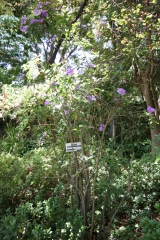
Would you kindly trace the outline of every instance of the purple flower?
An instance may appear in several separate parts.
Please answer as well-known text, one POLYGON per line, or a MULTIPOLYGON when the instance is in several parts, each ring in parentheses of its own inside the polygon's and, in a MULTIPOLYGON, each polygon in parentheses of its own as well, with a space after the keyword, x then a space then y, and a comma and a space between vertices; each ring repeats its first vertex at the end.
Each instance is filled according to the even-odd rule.
POLYGON ((100 124, 99 131, 103 131, 105 127, 105 125, 104 124, 100 124))
POLYGON ((37 6, 37 8, 40 8, 41 7, 43 3, 41 2, 39 2, 37 6))
POLYGON ((45 10, 41 10, 41 14, 45 17, 49 16, 48 15, 47 11, 45 10))
POLYGON ((40 10, 37 8, 35 8, 34 11, 33 11, 35 16, 39 16, 41 14, 42 10, 40 10))
POLYGON ((119 98, 114 98, 114 100, 118 102, 119 100, 119 98))
POLYGON ((44 6, 48 5, 49 3, 50 5, 50 2, 46 2, 45 4, 44 2, 44 6))
POLYGON ((41 135, 40 139, 40 143, 43 139, 43 138, 41 135))
POLYGON ((43 94, 42 92, 42 97, 45 97, 46 95, 45 91, 43 94))
POLYGON ((30 21, 30 25, 31 25, 37 22, 37 19, 31 19, 30 21))
POLYGON ((81 87, 81 85, 77 85, 75 88, 75 90, 79 90, 81 87))
POLYGON ((155 109, 150 106, 147 107, 147 112, 151 114, 155 112, 155 109))
POLYGON ((27 87, 30 86, 30 82, 28 81, 26 84, 27 87))
POLYGON ((20 30, 25 33, 26 33, 28 26, 20 26, 20 30))
POLYGON ((21 74, 20 78, 18 79, 21 80, 25 77, 25 74, 21 74))
POLYGON ((69 114, 70 110, 64 110, 65 115, 69 114))
POLYGON ((52 86, 56 86, 57 84, 57 82, 55 80, 52 84, 52 86))
POLYGON ((122 88, 117 88, 117 93, 119 93, 122 97, 126 92, 126 90, 122 88))
POLYGON ((47 105, 51 102, 49 100, 45 100, 44 103, 44 105, 47 105))
POLYGON ((51 39, 53 43, 54 42, 57 36, 56 35, 55 33, 54 35, 51 39))
POLYGON ((25 16, 23 16, 21 20, 21 25, 25 24, 28 18, 25 16))
POLYGON ((93 96, 89 96, 88 99, 90 101, 96 101, 97 99, 97 97, 92 95, 93 96))
POLYGON ((88 99, 90 101, 92 101, 92 96, 89 96, 88 99))
POLYGON ((94 65, 91 63, 89 63, 88 66, 90 68, 94 68, 94 65))
POLYGON ((72 75, 74 73, 74 69, 67 69, 66 74, 67 75, 72 75))
POLYGON ((82 75, 80 74, 84 74, 84 71, 83 70, 79 70, 78 73, 78 74, 82 75))
POLYGON ((44 19, 44 18, 37 20, 37 22, 42 23, 43 23, 44 19))
POLYGON ((31 25, 38 22, 42 23, 44 20, 45 19, 38 19, 40 20, 35 19, 31 19, 30 21, 30 25, 31 25))

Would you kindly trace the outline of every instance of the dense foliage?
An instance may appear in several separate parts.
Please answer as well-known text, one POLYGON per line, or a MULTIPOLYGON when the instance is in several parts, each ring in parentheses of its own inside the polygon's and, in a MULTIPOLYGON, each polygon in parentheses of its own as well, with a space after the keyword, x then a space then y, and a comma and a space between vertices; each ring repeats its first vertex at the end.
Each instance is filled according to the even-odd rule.
POLYGON ((34 240, 43 239, 84 240, 90 239, 106 240, 121 239, 128 240, 132 239, 157 240, 160 235, 160 181, 159 177, 160 167, 160 122, 159 114, 160 110, 159 85, 159 40, 160 21, 158 9, 159 5, 159 0, 147 1, 60 1, 35 2, 29 1, 5 1, 1 4, 0 29, 1 52, 0 63, 1 92, 0 101, 0 136, 1 140, 0 151, 0 239, 4 240, 21 239, 34 240), (66 143, 77 143, 81 144, 81 150, 67 152, 66 143))

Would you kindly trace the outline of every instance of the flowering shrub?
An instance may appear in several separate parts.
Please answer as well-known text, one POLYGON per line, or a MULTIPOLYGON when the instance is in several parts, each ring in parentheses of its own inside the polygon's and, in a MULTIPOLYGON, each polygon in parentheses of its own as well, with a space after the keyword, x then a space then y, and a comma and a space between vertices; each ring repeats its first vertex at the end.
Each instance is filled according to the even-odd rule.
MULTIPOLYGON (((47 10, 42 8, 42 6, 44 7, 50 4, 50 2, 47 2, 43 4, 42 2, 39 2, 37 6, 34 10, 33 13, 35 17, 36 17, 40 16, 40 18, 36 19, 37 18, 33 19, 30 19, 30 23, 28 24, 32 25, 36 23, 42 23, 44 22, 44 18, 48 17, 48 13, 47 10)), ((26 33, 29 26, 27 25, 23 25, 28 23, 26 22, 29 20, 29 16, 23 16, 21 20, 21 24, 20 29, 22 32, 26 33)))

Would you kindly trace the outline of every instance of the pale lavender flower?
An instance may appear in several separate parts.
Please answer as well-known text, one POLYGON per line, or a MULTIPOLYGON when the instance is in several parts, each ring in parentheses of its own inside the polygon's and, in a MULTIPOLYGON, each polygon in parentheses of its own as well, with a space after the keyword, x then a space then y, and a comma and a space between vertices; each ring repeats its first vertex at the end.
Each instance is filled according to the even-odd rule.
POLYGON ((47 11, 45 10, 41 10, 41 14, 45 17, 49 16, 48 15, 47 11))
POLYGON ((90 96, 88 96, 88 100, 91 101, 96 101, 97 99, 97 97, 92 95, 90 96))
POLYGON ((28 26, 20 26, 20 30, 25 33, 26 33, 28 26))
POLYGON ((52 84, 52 86, 56 86, 57 84, 57 82, 55 80, 52 84))
POLYGON ((126 90, 122 88, 117 88, 117 93, 119 93, 122 97, 126 92, 126 90))
POLYGON ((51 39, 53 43, 54 42, 57 36, 56 35, 55 33, 54 35, 51 39))
POLYGON ((105 125, 104 124, 100 124, 99 131, 103 131, 105 127, 105 125))
POLYGON ((72 75, 74 73, 74 69, 67 69, 66 71, 66 75, 72 75))
POLYGON ((90 68, 94 68, 94 65, 91 63, 89 63, 88 66, 90 68))
POLYGON ((47 136, 47 133, 45 131, 40 138, 41 139, 39 139, 41 143, 43 139, 43 138, 47 136))
POLYGON ((84 74, 84 71, 83 70, 79 70, 78 73, 78 74, 82 75, 80 74, 84 74))
POLYGON ((44 6, 48 5, 49 3, 50 5, 50 2, 46 2, 45 4, 44 2, 44 6))
POLYGON ((40 10, 37 8, 35 8, 34 11, 33 11, 35 16, 39 16, 41 14, 42 10, 40 10))
POLYGON ((49 105, 50 101, 49 100, 45 100, 44 103, 44 105, 49 105))
POLYGON ((65 115, 69 114, 70 110, 64 110, 65 115))
POLYGON ((39 2, 37 6, 37 8, 40 8, 41 7, 43 3, 41 2, 39 2))
POLYGON ((45 91, 44 94, 43 92, 41 96, 43 97, 47 96, 46 95, 45 91))
POLYGON ((40 143, 42 141, 45 136, 46 138, 47 132, 44 132, 40 138, 40 143))
POLYGON ((30 82, 28 81, 26 84, 27 87, 30 86, 30 82))
POLYGON ((81 85, 77 85, 75 88, 75 90, 79 90, 81 87, 81 85))
POLYGON ((26 16, 22 16, 21 23, 21 25, 25 24, 28 18, 26 16))
POLYGON ((21 80, 25 77, 25 74, 21 74, 20 78, 18 79, 21 80))
POLYGON ((150 106, 147 107, 147 112, 151 114, 155 112, 155 109, 150 106))
POLYGON ((118 102, 119 100, 119 98, 114 98, 114 100, 118 102))

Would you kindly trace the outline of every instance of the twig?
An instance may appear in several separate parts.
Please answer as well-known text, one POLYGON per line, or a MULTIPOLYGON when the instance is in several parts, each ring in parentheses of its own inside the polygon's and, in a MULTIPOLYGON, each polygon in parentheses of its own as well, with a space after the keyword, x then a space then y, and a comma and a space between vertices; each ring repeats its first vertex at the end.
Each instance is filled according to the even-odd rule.
MULTIPOLYGON (((56 47, 54 48, 56 49, 53 49, 53 46, 51 46, 50 56, 47 63, 50 64, 54 63, 58 52, 59 52, 59 50, 65 38, 65 34, 62 34, 61 38, 60 38, 56 47), (54 52, 52 51, 54 50, 54 52)), ((81 5, 76 17, 73 19, 69 25, 70 25, 70 29, 74 23, 80 18, 83 13, 83 11, 86 6, 88 2, 88 0, 84 0, 84 1, 81 5)))

